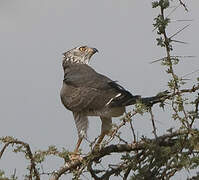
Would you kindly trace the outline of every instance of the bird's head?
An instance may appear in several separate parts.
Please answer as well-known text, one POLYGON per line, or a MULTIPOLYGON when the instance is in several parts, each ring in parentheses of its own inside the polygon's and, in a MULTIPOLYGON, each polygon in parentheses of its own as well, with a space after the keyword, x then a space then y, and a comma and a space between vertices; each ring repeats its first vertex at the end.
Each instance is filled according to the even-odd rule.
POLYGON ((93 48, 86 46, 79 46, 81 47, 76 47, 64 53, 63 52, 64 57, 63 61, 65 61, 73 63, 88 64, 92 56, 97 52, 99 51, 95 48, 93 48))

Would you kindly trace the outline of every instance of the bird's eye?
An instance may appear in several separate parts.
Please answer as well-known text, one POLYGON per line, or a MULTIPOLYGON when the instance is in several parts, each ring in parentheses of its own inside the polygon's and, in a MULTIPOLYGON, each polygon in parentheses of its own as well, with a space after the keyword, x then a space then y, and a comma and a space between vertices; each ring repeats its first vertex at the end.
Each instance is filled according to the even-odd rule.
POLYGON ((83 52, 86 50, 86 46, 83 46, 78 49, 83 52))

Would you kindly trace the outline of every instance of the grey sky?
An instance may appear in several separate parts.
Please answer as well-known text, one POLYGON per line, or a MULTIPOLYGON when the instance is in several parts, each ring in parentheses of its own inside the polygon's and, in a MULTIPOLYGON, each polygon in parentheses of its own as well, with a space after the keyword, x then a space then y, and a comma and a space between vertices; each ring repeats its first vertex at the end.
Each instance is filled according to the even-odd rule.
MULTIPOLYGON (((159 63, 153 64, 149 64, 150 61, 163 57, 165 55, 164 50, 156 46, 155 38, 156 34, 152 30, 153 19, 159 11, 151 9, 151 1, 129 0, 61 0, 57 1, 49 0, 20 0, 16 1, 6 0, 0 0, 0 85, 1 89, 0 98, 0 112, 1 124, 0 128, 1 136, 14 136, 29 143, 33 149, 45 149, 52 144, 72 150, 77 140, 77 134, 72 116, 70 112, 64 109, 60 102, 59 93, 62 84, 63 74, 61 65, 62 57, 62 53, 67 50, 79 45, 88 45, 98 49, 99 53, 94 56, 91 62, 91 66, 99 72, 104 74, 117 81, 134 94, 140 94, 144 96, 148 96, 153 95, 166 88, 168 77, 159 63)), ((176 39, 189 42, 189 45, 178 44, 175 53, 178 55, 194 55, 198 56, 198 32, 199 24, 198 1, 188 0, 189 13, 184 13, 183 9, 179 8, 170 16, 175 19, 194 19, 190 27, 176 37, 176 39)), ((0 162, 0 169, 6 169, 6 173, 11 173, 17 165, 19 168, 18 175, 23 174, 24 168, 23 156, 14 154, 7 152, 4 157, 0 162)), ((151 124, 148 116, 139 117, 134 120, 134 125, 137 131, 141 135, 151 136, 151 124)), ((181 76, 197 69, 199 66, 198 57, 194 59, 184 59, 177 70, 181 76)), ((100 123, 99 119, 91 118, 90 123, 89 134, 92 140, 100 133, 100 123)), ((161 119, 157 119, 158 131, 159 134, 163 133, 172 122, 168 122, 167 116, 162 114, 161 119)), ((181 28, 188 23, 182 22, 174 22, 169 30, 169 34, 173 34, 177 30, 181 28)), ((49 168, 57 167, 61 166, 60 162, 49 159, 49 168)), ((122 135, 130 139, 131 135, 127 126, 122 135)), ((88 145, 84 143, 82 148, 86 149, 88 145)), ((189 77, 195 79, 196 74, 189 77)), ((156 117, 162 113, 159 112, 156 117)))

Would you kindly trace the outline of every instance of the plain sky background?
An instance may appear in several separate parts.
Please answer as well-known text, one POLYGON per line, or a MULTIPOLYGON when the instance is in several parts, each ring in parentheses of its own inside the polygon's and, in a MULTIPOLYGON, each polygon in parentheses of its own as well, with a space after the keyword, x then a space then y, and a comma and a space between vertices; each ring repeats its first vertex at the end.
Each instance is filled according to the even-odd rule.
MULTIPOLYGON (((145 96, 150 96, 166 89, 168 77, 160 63, 149 64, 149 62, 165 56, 165 50, 156 46, 156 33, 152 32, 153 28, 152 23, 159 11, 151 8, 151 1, 137 0, 20 0, 16 1, 8 0, 0 0, 0 93, 0 117, 1 121, 0 130, 0 136, 13 136, 30 144, 33 150, 42 149, 46 149, 50 145, 55 145, 60 149, 64 147, 70 150, 73 150, 77 140, 77 134, 72 114, 64 108, 60 101, 59 92, 62 85, 63 76, 63 72, 61 64, 62 60, 62 53, 76 46, 82 45, 86 45, 97 48, 100 52, 92 58, 91 66, 101 73, 106 75, 115 80, 134 94, 139 94, 145 96)), ((199 2, 196 0, 189 0, 187 3, 189 12, 184 12, 184 8, 179 8, 169 17, 173 20, 193 19, 195 21, 189 22, 172 22, 168 34, 171 35, 184 26, 190 23, 190 27, 176 37, 175 39, 185 41, 189 43, 188 45, 180 44, 174 44, 174 55, 193 55, 197 56, 196 58, 188 59, 183 58, 177 71, 180 76, 198 69, 199 65, 198 59, 198 45, 199 15, 198 10, 199 2)), ((25 171, 26 160, 24 161, 23 155, 11 153, 8 149, 0 162, 0 169, 4 169, 7 174, 11 174, 17 166, 17 174, 23 179, 22 175, 25 171)), ((149 114, 143 117, 137 116, 134 120, 134 126, 139 136, 144 135, 153 138, 149 114)), ((159 135, 163 133, 170 127, 176 126, 176 124, 170 120, 167 114, 169 109, 164 112, 156 112, 155 117, 159 135)), ((90 118, 89 139, 92 140, 100 134, 100 120, 97 118, 90 118)), ((49 170, 53 169, 57 169, 62 165, 62 161, 49 158, 44 168, 49 170)), ((130 141, 132 138, 129 126, 122 129, 122 136, 130 141)), ((198 72, 187 77, 191 79, 189 83, 192 84, 198 75, 198 72)), ((83 143, 82 147, 86 152, 88 149, 88 143, 83 143)), ((119 117, 114 121, 119 123, 119 117)), ((179 176, 179 179, 184 179, 184 176, 179 176)))

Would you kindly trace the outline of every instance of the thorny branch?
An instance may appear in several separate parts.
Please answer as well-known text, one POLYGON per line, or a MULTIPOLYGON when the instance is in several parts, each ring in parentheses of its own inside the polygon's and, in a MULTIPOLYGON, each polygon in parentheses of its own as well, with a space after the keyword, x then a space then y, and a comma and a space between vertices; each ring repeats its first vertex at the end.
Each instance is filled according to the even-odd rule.
MULTIPOLYGON (((32 171, 33 173, 36 178, 36 180, 40 180, 40 176, 38 170, 37 170, 35 162, 33 156, 32 152, 30 148, 29 144, 26 143, 22 141, 14 140, 10 140, 6 143, 5 144, 0 153, 0 160, 4 152, 9 145, 21 145, 26 149, 25 153, 26 155, 30 160, 30 174, 29 176, 30 180, 32 179, 32 171)), ((6 139, 6 137, 1 139, 3 139, 4 142, 6 139)))
POLYGON ((120 128, 124 126, 127 122, 130 122, 131 129, 133 134, 134 142, 136 142, 136 137, 134 129, 132 123, 131 118, 137 114, 137 112, 133 112, 133 113, 130 112, 126 114, 125 117, 122 118, 122 122, 112 130, 109 140, 108 140, 109 142, 113 140, 113 139, 116 135, 120 128))
MULTIPOLYGON (((170 39, 180 32, 189 26, 189 24, 182 29, 169 38, 168 37, 166 33, 166 31, 164 27, 161 31, 161 34, 163 34, 165 47, 166 49, 167 56, 167 60, 169 63, 169 70, 167 72, 171 74, 174 82, 174 86, 172 87, 173 93, 177 93, 177 98, 181 100, 181 108, 184 115, 184 119, 181 120, 180 117, 179 120, 180 120, 184 123, 183 121, 185 121, 186 125, 187 128, 191 128, 189 123, 188 121, 188 117, 187 113, 185 109, 184 102, 180 93, 180 88, 178 80, 178 76, 174 73, 173 64, 171 57, 170 52, 172 49, 170 45, 170 41, 172 41, 172 39, 170 39)), ((161 15, 163 19, 164 21, 165 19, 164 14, 164 10, 165 10, 164 6, 160 6, 161 10, 161 15)), ((181 0, 180 1, 180 3, 186 7, 182 2, 181 0)), ((173 104, 175 100, 173 98, 172 102, 173 104)), ((173 110, 176 111, 174 107, 173 105, 173 110)))
POLYGON ((180 3, 188 13, 188 9, 185 4, 185 3, 182 2, 182 0, 179 0, 180 3))
POLYGON ((199 91, 199 83, 196 87, 195 84, 192 88, 188 89, 182 89, 176 92, 172 92, 166 91, 163 92, 163 95, 157 95, 152 97, 142 98, 139 100, 143 103, 150 107, 151 107, 156 104, 163 102, 168 99, 170 99, 177 95, 181 95, 187 93, 193 93, 197 91, 198 89, 199 91))
POLYGON ((96 180, 109 180, 110 176, 114 174, 115 174, 119 175, 122 170, 126 168, 124 164, 119 165, 115 168, 111 168, 111 170, 107 170, 101 177, 98 177, 95 172, 96 172, 96 171, 92 169, 92 163, 89 163, 88 167, 88 171, 91 173, 92 177, 96 180))
POLYGON ((152 110, 152 108, 150 108, 149 111, 151 118, 153 128, 153 132, 155 136, 156 139, 157 137, 156 129, 154 117, 152 110))
MULTIPOLYGON (((155 142, 160 146, 170 146, 174 145, 175 141, 175 140, 171 138, 176 137, 180 135, 185 135, 189 132, 187 131, 177 131, 172 133, 171 133, 160 136, 154 139, 144 139, 136 143, 130 144, 122 144, 112 145, 102 148, 98 153, 94 153, 94 152, 84 157, 83 158, 82 160, 78 160, 69 165, 65 165, 55 172, 53 176, 51 176, 50 180, 57 180, 65 173, 75 169, 79 167, 86 162, 91 166, 90 162, 95 162, 100 160, 102 158, 113 153, 117 153, 130 152, 134 151, 136 152, 139 150, 146 150, 146 146, 148 142, 152 143, 156 143, 155 142)), ((99 179, 99 177, 96 176, 96 179, 99 179)), ((111 171, 114 173, 115 173, 115 171, 111 171)), ((93 173, 94 173, 94 171, 90 172, 93 173)))

